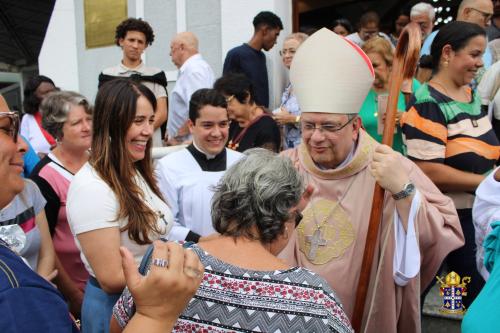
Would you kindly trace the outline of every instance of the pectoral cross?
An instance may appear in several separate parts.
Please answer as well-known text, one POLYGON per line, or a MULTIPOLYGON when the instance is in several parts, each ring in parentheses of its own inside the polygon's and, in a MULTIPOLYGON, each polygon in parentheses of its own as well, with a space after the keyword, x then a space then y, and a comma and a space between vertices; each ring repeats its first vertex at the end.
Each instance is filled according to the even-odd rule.
POLYGON ((317 252, 319 246, 326 246, 327 244, 327 240, 322 238, 321 231, 318 227, 314 232, 312 236, 306 236, 306 243, 310 244, 310 247, 309 252, 307 255, 308 259, 313 260, 316 258, 317 252))

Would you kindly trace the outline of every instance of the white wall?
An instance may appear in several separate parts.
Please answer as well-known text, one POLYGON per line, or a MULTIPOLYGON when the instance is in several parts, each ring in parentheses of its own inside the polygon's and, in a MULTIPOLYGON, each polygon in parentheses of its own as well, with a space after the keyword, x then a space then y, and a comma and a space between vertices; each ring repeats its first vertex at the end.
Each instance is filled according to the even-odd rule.
MULTIPOLYGON (((291 32, 291 0, 128 0, 128 14, 132 17, 142 17, 151 24, 155 32, 155 40, 152 46, 148 47, 144 58, 146 65, 161 68, 166 72, 170 90, 173 86, 178 73, 169 56, 169 46, 171 38, 178 32, 188 30, 197 34, 200 40, 200 52, 212 67, 216 75, 221 75, 223 61, 228 50, 249 40, 253 33, 252 19, 257 13, 263 10, 274 11, 282 20, 285 28, 280 35, 277 45, 266 54, 268 67, 270 91, 270 107, 275 108, 279 103, 286 79, 285 73, 279 54, 283 38, 291 32)), ((121 49, 115 45, 106 47, 87 49, 85 45, 84 9, 82 0, 56 0, 56 4, 53 12, 39 58, 39 69, 41 74, 51 77, 60 88, 78 91, 93 101, 97 90, 97 78, 102 69, 116 65, 121 59, 121 49)))
POLYGON ((280 103, 281 95, 285 85, 285 75, 284 70, 279 53, 284 37, 291 33, 292 27, 291 21, 292 19, 292 5, 291 0, 221 0, 221 6, 222 62, 229 50, 236 46, 249 41, 253 34, 254 30, 252 23, 254 17, 261 11, 272 11, 281 18, 285 29, 281 32, 276 45, 270 51, 265 52, 267 63, 269 83, 270 109, 278 107, 280 103))
POLYGON ((38 61, 40 74, 50 77, 54 82, 58 86, 65 90, 70 90, 79 91, 79 71, 77 51, 75 13, 75 9, 73 0, 57 0, 49 23, 44 42, 41 49, 38 61))

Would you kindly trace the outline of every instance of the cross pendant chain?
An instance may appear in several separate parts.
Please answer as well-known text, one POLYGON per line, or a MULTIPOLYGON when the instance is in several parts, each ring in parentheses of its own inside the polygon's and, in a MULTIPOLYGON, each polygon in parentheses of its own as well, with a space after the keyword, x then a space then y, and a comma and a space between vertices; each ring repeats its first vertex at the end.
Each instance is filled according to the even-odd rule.
POLYGON ((310 243, 310 248, 308 253, 307 255, 308 259, 313 260, 315 260, 317 253, 318 250, 320 246, 326 246, 327 244, 327 240, 322 238, 321 232, 320 228, 317 228, 314 232, 312 236, 306 236, 306 243, 310 243))

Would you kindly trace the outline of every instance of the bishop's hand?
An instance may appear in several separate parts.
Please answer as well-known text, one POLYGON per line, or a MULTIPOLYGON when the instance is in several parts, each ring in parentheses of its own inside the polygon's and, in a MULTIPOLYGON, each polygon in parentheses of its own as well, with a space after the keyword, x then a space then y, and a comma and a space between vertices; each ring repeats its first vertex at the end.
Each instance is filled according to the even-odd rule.
POLYGON ((373 156, 373 160, 370 166, 370 172, 380 186, 392 194, 395 194, 403 190, 405 184, 409 183, 409 177, 407 173, 404 169, 400 161, 399 153, 395 152, 393 149, 386 145, 380 145, 375 148, 373 156))

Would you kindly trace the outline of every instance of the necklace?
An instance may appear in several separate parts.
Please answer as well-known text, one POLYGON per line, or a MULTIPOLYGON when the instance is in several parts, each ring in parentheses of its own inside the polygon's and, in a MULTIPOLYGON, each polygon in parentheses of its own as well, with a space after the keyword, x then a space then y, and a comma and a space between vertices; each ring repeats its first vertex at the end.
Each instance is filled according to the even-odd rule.
POLYGON ((142 192, 143 190, 143 194, 147 196, 145 202, 149 207, 155 214, 159 220, 163 223, 166 228, 168 228, 169 224, 165 217, 165 215, 157 206, 153 197, 153 193, 146 181, 141 177, 139 175, 139 181, 142 183, 143 187, 142 192))
POLYGON ((233 150, 237 150, 239 146, 239 144, 247 132, 249 128, 262 118, 270 115, 263 113, 255 118, 251 121, 249 123, 236 137, 236 138, 229 140, 227 147, 233 150))
MULTIPOLYGON (((444 94, 448 97, 454 100, 458 100, 457 98, 453 98, 446 87, 446 86, 434 79, 435 80, 433 80, 429 82, 433 85, 436 85, 440 87, 444 90, 444 94)), ((465 96, 464 100, 465 100, 468 102, 470 99, 470 94, 466 92, 464 92, 463 87, 460 88, 460 93, 464 95, 459 97, 458 101, 460 102, 460 99, 465 96)))
POLYGON ((339 200, 335 204, 328 214, 326 214, 322 221, 318 223, 318 221, 314 207, 314 204, 311 205, 311 208, 315 225, 313 234, 305 237, 305 242, 310 245, 309 252, 308 250, 307 256, 309 260, 313 261, 315 260, 320 246, 326 246, 328 240, 323 237, 322 232, 322 228, 326 226, 328 220, 333 214, 345 197, 353 183, 355 178, 353 176, 350 182, 339 200))
MULTIPOLYGON (((455 100, 448 91, 446 87, 442 84, 441 83, 436 81, 437 80, 433 80, 429 83, 432 83, 432 85, 436 85, 442 88, 443 89, 446 96, 453 100, 455 100)), ((473 127, 476 128, 479 126, 477 120, 472 118, 470 118, 470 120, 472 124, 473 127)), ((464 92, 466 96, 464 99, 464 100, 468 101, 465 103, 469 103, 471 98, 470 95, 470 93, 466 92, 464 92)), ((463 92, 463 88, 464 87, 460 88, 460 91, 463 92)), ((457 102, 462 103, 460 100, 457 100, 457 102)))

